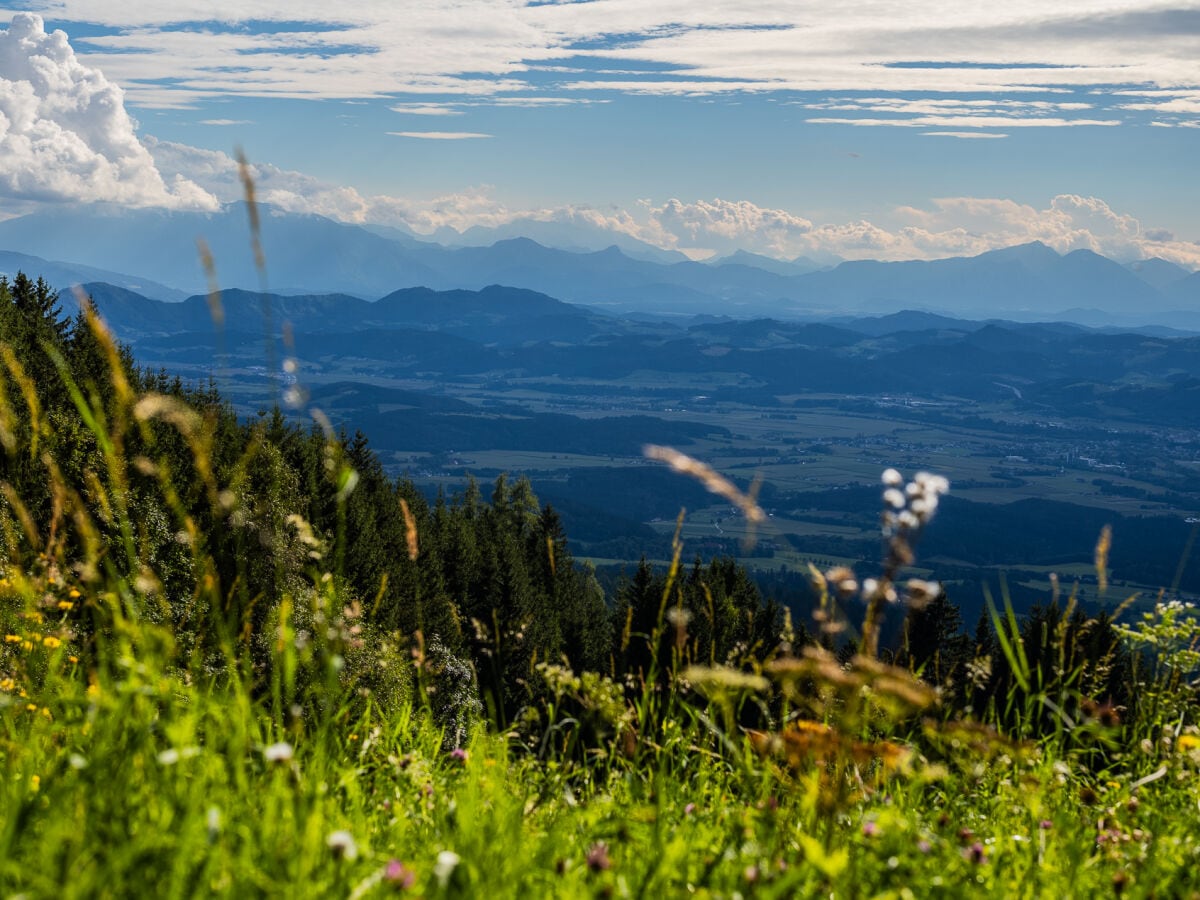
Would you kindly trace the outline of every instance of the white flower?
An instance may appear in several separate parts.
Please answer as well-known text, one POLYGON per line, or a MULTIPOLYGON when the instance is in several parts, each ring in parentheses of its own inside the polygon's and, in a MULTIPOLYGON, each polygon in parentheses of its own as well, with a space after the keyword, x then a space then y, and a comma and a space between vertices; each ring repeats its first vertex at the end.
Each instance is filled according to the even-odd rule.
POLYGON ((888 468, 882 473, 881 480, 884 485, 892 488, 899 487, 903 482, 903 476, 894 468, 888 468))
POLYGON ((285 762, 291 760, 294 754, 294 749, 288 742, 278 742, 264 748, 263 753, 264 757, 267 762, 285 762))
POLYGON ((889 488, 883 492, 883 501, 892 507, 897 510, 903 509, 906 503, 905 494, 896 488, 889 488))
POLYGON ((333 852, 335 857, 349 861, 353 860, 357 857, 358 849, 353 837, 347 830, 339 830, 333 832, 327 837, 326 844, 333 852))
POLYGON ((434 875, 438 882, 440 887, 444 888, 455 870, 461 861, 461 857, 452 851, 446 850, 438 854, 433 871, 434 875))

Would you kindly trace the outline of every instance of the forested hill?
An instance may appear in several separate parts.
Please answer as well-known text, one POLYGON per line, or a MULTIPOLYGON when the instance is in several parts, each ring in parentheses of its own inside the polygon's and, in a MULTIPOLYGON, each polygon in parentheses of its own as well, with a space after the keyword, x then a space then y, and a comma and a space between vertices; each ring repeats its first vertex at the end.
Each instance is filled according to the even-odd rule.
MULTIPOLYGON (((77 519, 94 527, 71 528, 61 555, 83 581, 116 576, 143 591, 146 614, 168 622, 184 656, 215 653, 220 636, 205 626, 212 597, 222 597, 228 631, 265 648, 278 608, 312 582, 336 581, 351 626, 359 676, 382 687, 388 648, 409 648, 434 660, 447 683, 440 697, 461 699, 464 674, 475 669, 480 697, 504 721, 531 699, 530 670, 538 662, 566 662, 572 670, 637 675, 648 659, 645 639, 662 613, 663 583, 645 566, 608 598, 588 569, 574 563, 556 511, 540 505, 527 482, 498 478, 486 498, 475 483, 461 496, 429 502, 409 481, 389 479, 363 434, 335 434, 325 426, 300 427, 276 409, 245 422, 214 390, 142 369, 83 314, 63 319, 55 291, 20 274, 11 284, 0 278, 0 334, 8 348, 0 410, 0 476, 7 500, 0 509, 0 556, 19 565, 43 536, 61 530, 64 504, 78 503, 77 519)), ((725 659, 734 647, 772 649, 782 620, 778 608, 764 602, 746 574, 730 562, 694 566, 679 595, 699 623, 689 652, 701 660, 725 659)))

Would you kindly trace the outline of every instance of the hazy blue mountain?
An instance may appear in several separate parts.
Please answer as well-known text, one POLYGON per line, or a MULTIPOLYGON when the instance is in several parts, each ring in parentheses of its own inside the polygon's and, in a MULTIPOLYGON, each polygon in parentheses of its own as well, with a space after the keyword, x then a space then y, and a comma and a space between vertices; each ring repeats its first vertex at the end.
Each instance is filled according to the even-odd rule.
POLYGON ((184 293, 151 280, 84 265, 51 261, 32 255, 0 250, 0 274, 12 279, 19 270, 34 278, 42 277, 54 287, 67 294, 73 286, 85 283, 101 281, 137 292, 147 297, 167 301, 176 301, 184 299, 184 293))
POLYGON ((830 309, 858 307, 867 311, 917 307, 959 315, 1017 314, 1030 318, 1043 318, 1072 307, 1084 307, 1118 315, 1170 308, 1163 294, 1115 262, 1084 249, 1062 256, 1039 241, 969 257, 924 261, 886 262, 864 261, 846 262, 829 271, 813 273, 794 279, 803 291, 801 299, 810 304, 820 303, 830 309))
MULTIPOLYGON (((48 258, 67 259, 87 265, 132 272, 194 294, 207 290, 207 281, 197 253, 197 238, 206 240, 214 257, 218 282, 224 287, 253 288, 261 286, 251 249, 248 219, 244 205, 238 202, 217 213, 176 212, 150 209, 125 210, 110 207, 54 208, 0 223, 0 246, 48 258)), ((285 214, 262 206, 262 241, 273 291, 343 291, 373 298, 403 285, 435 283, 439 278, 416 258, 415 251, 356 226, 341 224, 320 216, 285 214)))
POLYGON ((1126 268, 1140 278, 1158 289, 1163 290, 1191 274, 1187 269, 1165 260, 1157 257, 1149 259, 1135 261, 1126 264, 1126 268))
POLYGON ((1190 312, 1197 312, 1197 305, 1200 305, 1200 271, 1189 275, 1182 279, 1171 284, 1166 290, 1166 294, 1177 306, 1190 312))
POLYGON ((489 246, 499 241, 523 238, 531 239, 547 247, 578 253, 596 252, 614 246, 633 259, 666 264, 684 261, 688 258, 677 251, 665 250, 627 235, 612 231, 584 222, 547 221, 530 218, 521 218, 502 225, 489 227, 473 226, 455 237, 440 236, 441 242, 450 246, 489 246))
POLYGON ((718 266, 737 265, 760 269, 782 276, 793 276, 819 270, 823 267, 815 261, 805 257, 798 257, 793 260, 782 260, 743 250, 739 250, 734 253, 707 261, 709 265, 718 266))
MULTIPOLYGON (((531 291, 495 285, 477 291, 455 290, 440 292, 425 288, 404 288, 372 303, 346 294, 298 295, 266 294, 235 289, 220 292, 221 329, 226 333, 249 335, 280 334, 285 321, 297 334, 320 334, 331 341, 334 335, 354 335, 337 343, 348 355, 356 355, 356 345, 396 331, 428 332, 432 330, 486 344, 518 344, 536 341, 583 342, 596 335, 645 333, 647 329, 531 291)), ((196 295, 178 303, 164 304, 112 285, 92 283, 84 286, 102 317, 126 340, 185 333, 215 333, 213 310, 208 295, 196 295)), ((73 298, 67 305, 74 310, 73 298)))
MULTIPOLYGON (((338 293, 372 299, 406 288, 481 290, 490 285, 509 285, 618 314, 645 313, 673 317, 713 314, 743 318, 859 315, 915 308, 955 316, 1059 320, 1066 309, 1090 324, 1195 326, 1193 310, 1200 301, 1200 278, 1190 274, 1171 282, 1172 264, 1153 260, 1137 272, 1087 250, 1062 255, 1037 242, 968 257, 908 262, 847 261, 829 269, 786 275, 789 263, 738 253, 715 265, 685 260, 667 263, 635 258, 617 246, 581 253, 550 247, 524 236, 482 246, 450 247, 419 240, 395 229, 379 232, 311 215, 287 214, 263 207, 262 230, 270 290, 277 295, 338 293)), ((98 278, 127 288, 157 282, 160 297, 162 284, 198 295, 208 287, 194 247, 198 235, 209 241, 221 286, 253 290, 263 287, 252 257, 245 206, 238 204, 213 214, 103 208, 54 209, 0 223, 0 247, 48 259, 70 259, 70 264, 138 274, 98 278)), ((82 280, 82 275, 71 273, 65 280, 82 280)))

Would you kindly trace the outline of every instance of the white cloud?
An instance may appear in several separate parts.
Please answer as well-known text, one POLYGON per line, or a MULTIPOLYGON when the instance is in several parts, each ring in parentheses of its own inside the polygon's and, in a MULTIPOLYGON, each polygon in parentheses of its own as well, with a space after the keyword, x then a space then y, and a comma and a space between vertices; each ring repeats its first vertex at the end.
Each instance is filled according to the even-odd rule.
MULTIPOLYGON (((335 5, 310 0, 29 0, 26 4, 63 22, 85 22, 110 31, 84 40, 92 60, 130 90, 140 106, 185 106, 224 96, 369 98, 431 93, 478 97, 545 92, 547 77, 558 92, 696 94, 778 91, 822 92, 875 91, 885 94, 998 95, 1072 93, 1123 85, 1144 91, 1150 103, 1200 88, 1200 43, 1193 7, 1169 7, 1156 0, 1059 0, 1055 3, 949 4, 935 0, 867 0, 851 5, 805 0, 744 0, 735 4, 702 4, 689 0, 593 0, 583 3, 528 3, 523 0, 367 0, 335 5)), ((1130 104, 1121 115, 1136 118, 1149 111, 1130 104)))
POLYGON ((426 131, 390 131, 386 134, 399 137, 432 140, 457 140, 490 138, 494 135, 484 133, 470 132, 426 131))
POLYGON ((760 207, 748 201, 729 201, 718 199, 688 203, 673 198, 659 207, 645 201, 641 204, 648 217, 644 239, 658 238, 650 241, 676 249, 708 249, 724 254, 750 245, 759 251, 781 256, 794 255, 789 250, 813 230, 813 222, 783 210, 760 207))
POLYGON ((40 17, 17 13, 7 31, 0 32, 0 195, 14 199, 95 202, 116 202, 130 206, 161 206, 175 208, 215 208, 217 200, 184 177, 165 182, 135 132, 135 124, 124 108, 123 92, 99 71, 79 63, 63 32, 46 33, 40 17))
POLYGON ((464 111, 445 104, 432 104, 411 103, 395 105, 389 108, 400 114, 430 116, 454 116, 463 115, 464 111))
POLYGON ((1068 119, 1056 117, 1022 118, 978 115, 970 116, 936 116, 925 115, 908 118, 895 118, 887 119, 877 118, 821 117, 811 118, 806 121, 815 124, 833 124, 876 127, 884 126, 897 127, 979 128, 996 127, 1035 127, 1116 126, 1121 124, 1120 120, 1068 119))
MULTIPOLYGON (((1063 252, 1086 248, 1121 261, 1158 256, 1195 269, 1200 267, 1200 244, 1180 240, 1168 232, 1143 225, 1136 217, 1113 209, 1101 199, 1069 194, 1057 195, 1043 209, 1003 198, 956 197, 935 199, 925 208, 906 206, 893 209, 876 221, 816 222, 788 210, 764 207, 747 200, 642 200, 632 209, 575 206, 513 208, 499 201, 486 186, 425 199, 371 195, 267 164, 251 163, 259 200, 288 212, 320 214, 343 222, 399 226, 427 236, 447 227, 461 233, 474 226, 493 228, 527 221, 562 225, 571 235, 593 234, 598 247, 611 243, 604 235, 625 236, 668 250, 677 250, 699 258, 744 249, 779 258, 810 257, 827 262, 839 259, 925 259, 975 254, 1037 240, 1063 252)), ((161 172, 194 182, 225 203, 243 195, 236 161, 227 154, 149 138, 146 142, 161 172)))
POLYGON ((250 120, 237 120, 225 118, 219 119, 210 119, 200 120, 198 124, 213 126, 233 126, 255 124, 250 120))
POLYGON ((933 136, 948 137, 962 139, 996 139, 1009 137, 1006 133, 990 132, 973 132, 951 131, 926 131, 921 134, 925 136, 933 136))

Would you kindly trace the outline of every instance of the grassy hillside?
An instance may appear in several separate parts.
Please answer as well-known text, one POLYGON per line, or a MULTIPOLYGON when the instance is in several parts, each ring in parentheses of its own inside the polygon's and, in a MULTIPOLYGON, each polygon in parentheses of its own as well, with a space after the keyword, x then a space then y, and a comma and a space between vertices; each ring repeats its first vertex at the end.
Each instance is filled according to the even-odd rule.
MULTIPOLYGON (((240 422, 212 389, 195 389, 138 369, 93 316, 61 321, 51 292, 22 279, 0 286, 0 634, 0 892, 5 896, 716 896, 1187 896, 1196 882, 1200 747, 1194 679, 1200 628, 1192 610, 1165 597, 1140 619, 1088 618, 1066 597, 1020 620, 1000 601, 970 639, 938 584, 910 578, 914 552, 944 488, 937 478, 884 473, 883 558, 869 580, 846 570, 812 571, 820 629, 811 637, 758 593, 747 573, 728 560, 688 566, 678 537, 667 570, 642 565, 607 599, 587 569, 572 562, 558 519, 520 482, 427 505, 412 486, 388 480, 363 438, 291 425, 280 415, 240 422)), ((764 513, 731 482, 689 457, 658 450, 677 473, 721 494, 752 524, 764 513)), ((1108 537, 1095 547, 1097 579, 1107 579, 1108 537)))

